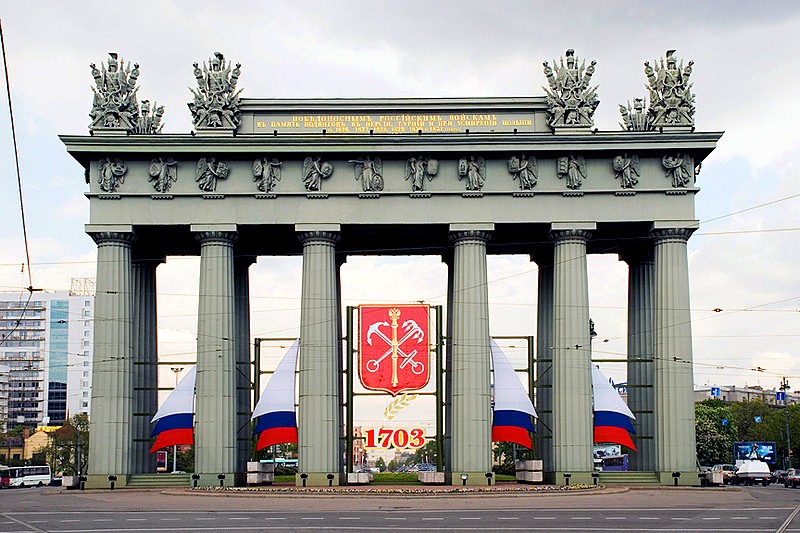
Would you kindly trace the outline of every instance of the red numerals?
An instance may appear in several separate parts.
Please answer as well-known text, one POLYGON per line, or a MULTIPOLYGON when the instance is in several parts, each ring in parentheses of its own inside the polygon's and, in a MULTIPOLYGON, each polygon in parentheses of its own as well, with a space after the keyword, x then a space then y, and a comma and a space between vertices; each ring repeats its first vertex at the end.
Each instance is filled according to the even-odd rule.
POLYGON ((419 428, 412 428, 411 430, 401 429, 379 428, 381 429, 369 429, 365 431, 365 448, 385 448, 383 449, 396 448, 403 449, 408 448, 417 449, 423 447, 426 441, 423 429, 419 428))

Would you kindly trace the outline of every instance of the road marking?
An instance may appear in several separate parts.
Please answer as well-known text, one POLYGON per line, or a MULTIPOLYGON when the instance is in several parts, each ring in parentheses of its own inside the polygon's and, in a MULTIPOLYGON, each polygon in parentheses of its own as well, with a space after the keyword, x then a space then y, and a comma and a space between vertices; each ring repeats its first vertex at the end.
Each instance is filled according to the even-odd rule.
POLYGON ((571 517, 572 520, 592 520, 595 518, 593 517, 571 517))
POLYGON ((460 520, 480 520, 483 518, 479 517, 459 517, 460 520))
POLYGON ((342 520, 360 520, 360 517, 340 517, 337 519, 342 520))
POLYGON ((92 521, 97 522, 111 522, 114 520, 110 519, 95 519, 92 521))
POLYGON ((76 522, 80 522, 80 520, 76 519, 68 519, 64 520, 60 520, 59 522, 63 523, 76 522))
POLYGON ((26 522, 22 520, 16 519, 5 514, 0 514, 4 518, 29 529, 35 531, 39 533, 45 533, 45 530, 39 528, 35 526, 33 526, 31 522, 26 522))
POLYGON ((160 521, 178 521, 183 520, 180 518, 161 518, 160 521))
POLYGON ((738 517, 731 517, 730 520, 746 520, 749 518, 747 517, 742 517, 736 516, 738 517))
POLYGON ((556 517, 540 517, 536 516, 532 518, 535 520, 556 520, 556 517))
POLYGON ((444 520, 444 518, 442 517, 425 517, 421 519, 424 521, 429 521, 444 520))
POLYGON ((323 520, 326 518, 322 517, 301 517, 302 520, 323 520))
POLYGON ((229 520, 250 520, 250 518, 248 517, 228 517, 229 520))
POLYGON ((700 519, 705 520, 720 520, 720 518, 718 517, 703 517, 700 519))
POLYGON ((606 520, 625 520, 628 518, 624 517, 605 517, 606 520))
POLYGON ((497 517, 497 520, 518 520, 518 518, 516 517, 497 517))
POLYGON ((640 520, 658 520, 661 518, 655 517, 639 517, 640 520))
POLYGON ((394 520, 403 521, 407 519, 408 518, 402 517, 385 517, 385 520, 394 520))
POLYGON ((773 516, 759 516, 758 519, 769 520, 774 520, 778 518, 774 516, 773 516))
POLYGON ((688 517, 671 517, 671 520, 683 521, 690 520, 690 518, 688 517))
POLYGON ((777 529, 775 533, 783 533, 789 526, 800 511, 800 506, 797 506, 787 518, 781 526, 777 529))
POLYGON ((214 517, 197 517, 196 520, 206 520, 204 521, 212 520, 216 520, 216 518, 214 517))
POLYGON ((144 518, 126 518, 126 521, 145 521, 148 519, 144 518))

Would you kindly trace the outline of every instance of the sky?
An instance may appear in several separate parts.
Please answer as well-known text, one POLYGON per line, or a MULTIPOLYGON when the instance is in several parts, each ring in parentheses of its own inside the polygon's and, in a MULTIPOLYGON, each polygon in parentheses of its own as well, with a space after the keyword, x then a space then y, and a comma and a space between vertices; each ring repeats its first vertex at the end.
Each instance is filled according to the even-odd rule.
MULTIPOLYGON (((139 96, 166 106, 165 132, 186 133, 192 129, 187 105, 194 82, 191 65, 219 51, 242 66, 243 97, 458 97, 541 96, 546 83, 541 62, 557 59, 570 47, 582 58, 596 61, 600 103, 594 122, 601 131, 619 130, 618 104, 645 95, 643 61, 662 58, 666 49, 677 49, 677 58, 694 61, 697 130, 725 132, 715 151, 705 160, 697 181, 696 212, 702 226, 689 241, 695 384, 775 387, 787 375, 792 390, 800 390, 800 228, 799 137, 794 131, 800 120, 799 2, 668 2, 401 1, 221 2, 193 1, 85 2, 4 0, 0 7, 18 143, 34 288, 68 290, 71 278, 94 277, 96 248, 82 227, 89 220, 83 169, 67 154, 57 134, 88 134, 92 79, 88 64, 106 62, 109 50, 141 65, 139 96)), ((445 304, 446 270, 438 257, 351 257, 342 268, 343 303, 415 302, 445 304)), ((263 338, 296 336, 299 329, 300 259, 262 258, 251 268, 252 334, 263 338)), ((159 350, 166 360, 191 360, 196 330, 198 264, 194 258, 172 258, 159 268, 159 350)), ((537 266, 523 256, 491 256, 488 263, 492 335, 535 336, 537 266)), ((599 337, 595 342, 596 357, 625 358, 627 269, 613 254, 589 257, 590 304, 599 337)), ((19 204, 7 105, 0 105, 0 212, 4 213, 0 234, 0 290, 13 291, 28 286, 19 204)), ((625 381, 625 364, 601 365, 615 381, 625 381)), ((268 350, 273 365, 283 351, 268 350)))

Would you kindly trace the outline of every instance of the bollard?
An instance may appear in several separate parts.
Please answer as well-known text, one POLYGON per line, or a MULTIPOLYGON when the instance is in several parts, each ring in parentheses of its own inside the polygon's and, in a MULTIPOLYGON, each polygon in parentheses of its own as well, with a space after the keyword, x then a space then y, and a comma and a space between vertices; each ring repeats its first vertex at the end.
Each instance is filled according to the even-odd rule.
POLYGON ((673 478, 674 482, 674 486, 677 487, 678 485, 678 479, 680 478, 681 474, 681 473, 676 471, 672 473, 673 478))
POLYGON ((109 474, 108 479, 110 483, 110 490, 114 490, 115 486, 115 481, 117 480, 117 476, 115 475, 110 475, 109 474))
POLYGON ((329 473, 326 477, 327 477, 328 481, 329 487, 333 485, 332 484, 334 478, 334 474, 329 473))
POLYGON ((85 486, 87 479, 85 476, 79 476, 79 487, 81 491, 84 491, 85 490, 85 486))
POLYGON ((708 485, 708 480, 705 472, 701 472, 697 474, 700 481, 700 486, 703 487, 707 487, 708 485))
POLYGON ((301 472, 300 477, 302 481, 302 487, 306 487, 307 483, 308 474, 306 473, 302 473, 301 472))
POLYGON ((569 472, 565 472, 563 475, 565 480, 565 485, 568 486, 570 485, 570 479, 572 475, 573 474, 569 472))
POLYGON ((493 473, 491 472, 486 472, 485 475, 487 479, 487 485, 490 486, 492 485, 492 481, 493 473))
POLYGON ((466 473, 462 473, 460 477, 462 481, 462 486, 466 486, 469 475, 466 473))
POLYGON ((193 488, 197 488, 199 483, 200 475, 195 473, 191 477, 193 481, 193 488))
POLYGON ((593 485, 598 485, 600 474, 599 472, 592 472, 591 474, 593 481, 593 485))
POLYGON ((218 477, 220 489, 224 487, 225 474, 218 474, 217 479, 218 477))

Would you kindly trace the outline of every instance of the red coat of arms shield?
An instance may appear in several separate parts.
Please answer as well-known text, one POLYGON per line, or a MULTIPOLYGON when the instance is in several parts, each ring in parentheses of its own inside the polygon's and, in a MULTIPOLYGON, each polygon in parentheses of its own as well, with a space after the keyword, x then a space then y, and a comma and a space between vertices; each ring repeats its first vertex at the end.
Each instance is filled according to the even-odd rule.
POLYGON ((394 396, 403 391, 420 389, 426 386, 430 378, 430 307, 426 305, 361 305, 359 309, 359 338, 358 367, 360 380, 365 389, 386 391, 394 396))

